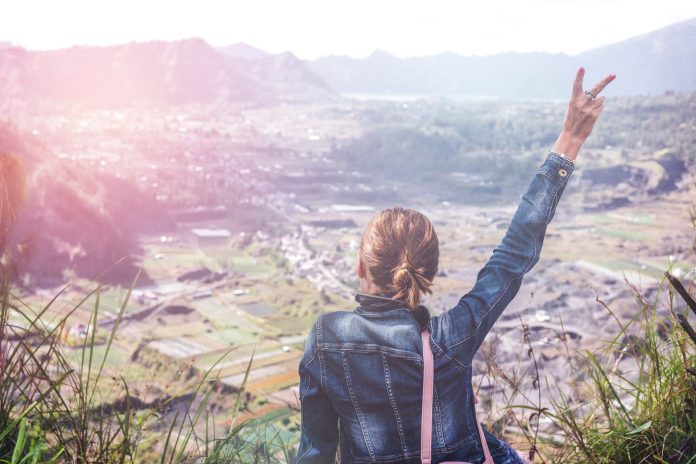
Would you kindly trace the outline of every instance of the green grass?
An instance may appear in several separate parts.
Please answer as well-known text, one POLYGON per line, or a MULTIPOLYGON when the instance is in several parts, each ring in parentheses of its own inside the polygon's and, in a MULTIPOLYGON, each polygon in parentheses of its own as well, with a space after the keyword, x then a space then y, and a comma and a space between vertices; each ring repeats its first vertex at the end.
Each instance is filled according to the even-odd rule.
MULTIPOLYGON (((674 326, 664 339, 658 336, 657 318, 645 306, 638 333, 646 343, 637 350, 636 368, 640 374, 638 380, 611 368, 617 350, 623 348, 619 341, 627 334, 628 325, 621 326, 617 331, 617 336, 607 347, 605 351, 596 355, 589 353, 585 357, 591 395, 583 412, 579 415, 569 402, 562 400, 555 404, 554 411, 547 414, 563 428, 567 436, 572 437, 571 460, 606 463, 655 462, 673 462, 672 456, 682 447, 688 446, 689 437, 696 437, 696 411, 693 400, 696 396, 696 376, 690 375, 686 368, 696 366, 695 346, 689 344, 679 326, 674 326)), ((689 451, 691 457, 696 456, 696 448, 689 451)), ((677 462, 696 462, 687 458, 677 462)))
MULTIPOLYGON (((24 320, 16 329, 43 334, 45 344, 40 350, 26 346, 27 354, 15 361, 53 375, 38 403, 0 404, 0 430, 9 446, 0 447, 0 461, 13 462, 39 455, 41 463, 54 459, 78 462, 103 462, 108 464, 142 462, 217 464, 231 462, 279 463, 293 461, 294 446, 299 439, 298 414, 287 408, 278 408, 263 416, 233 426, 221 436, 215 435, 215 418, 207 406, 213 392, 212 372, 225 355, 217 352, 199 359, 208 371, 192 384, 175 394, 194 393, 193 397, 175 417, 160 414, 156 408, 97 413, 103 403, 118 398, 131 398, 132 385, 146 382, 147 369, 126 368, 130 351, 114 342, 119 320, 110 332, 98 335, 105 342, 96 344, 89 338, 82 348, 66 348, 57 343, 60 335, 41 326, 36 316, 12 310, 10 292, 6 290, 1 321, 24 320), (124 366, 119 375, 110 378, 119 366, 124 366), (36 364, 41 359, 53 366, 36 364), (141 381, 133 381, 140 373, 141 381)), ((581 405, 562 395, 548 408, 537 410, 556 424, 561 438, 554 442, 537 441, 537 455, 545 462, 593 462, 597 463, 670 462, 670 456, 688 444, 688 439, 696 434, 696 412, 694 406, 696 382, 685 368, 696 367, 696 347, 675 322, 665 332, 649 301, 640 306, 639 316, 630 321, 616 320, 616 337, 608 342, 605 350, 585 353, 570 360, 586 378, 575 397, 583 398, 581 405), (621 341, 628 333, 639 334, 646 343, 639 348, 635 369, 642 374, 635 379, 613 369, 617 351, 622 349, 621 341)), ((262 335, 241 326, 222 329, 209 335, 233 344, 252 344, 262 335)), ((307 327, 317 315, 311 312, 305 315, 274 316, 271 321, 277 331, 295 332, 307 327)), ((82 304, 93 303, 91 324, 101 315, 101 298, 98 288, 82 304)), ((609 268, 637 268, 640 264, 615 258, 602 264, 609 268)), ((219 315, 223 306, 214 300, 196 302, 219 315)), ((235 418, 246 406, 241 393, 230 415, 235 418)), ((117 314, 124 315, 128 302, 127 294, 117 314)), ((258 349, 258 354, 279 348, 269 345, 258 349)), ((679 304, 668 313, 673 315, 685 309, 679 304)), ((45 314, 49 308, 40 308, 30 314, 45 314)), ((528 418, 530 406, 518 406, 528 418)), ((248 373, 253 360, 246 367, 248 373)))
POLYGON ((193 249, 185 249, 173 247, 165 247, 158 245, 146 245, 145 256, 142 263, 144 271, 156 281, 174 278, 183 273, 199 267, 203 267, 214 268, 215 262, 202 251, 193 249))
POLYGON ((642 233, 617 229, 612 229, 600 228, 602 229, 597 229, 597 233, 605 236, 619 238, 627 240, 634 240, 645 241, 651 237, 646 234, 642 233))
MULTIPOLYGON (((496 433, 509 435, 508 440, 525 443, 535 461, 550 463, 585 462, 598 464, 621 463, 667 463, 696 464, 696 334, 691 326, 696 320, 696 303, 676 279, 667 280, 665 270, 694 268, 689 262, 670 263, 665 257, 632 261, 620 258, 604 259, 593 263, 611 270, 632 270, 656 276, 658 289, 648 301, 639 288, 630 287, 636 306, 627 320, 619 319, 610 307, 602 303, 615 329, 612 338, 599 347, 577 353, 569 346, 567 340, 561 339, 563 358, 573 373, 568 379, 557 379, 553 375, 547 376, 532 343, 528 326, 523 323, 524 339, 529 348, 528 355, 533 362, 532 368, 503 372, 496 368, 494 361, 487 368, 506 401, 505 414, 492 420, 492 428, 496 433), (545 433, 539 433, 537 417, 552 421, 545 433), (542 400, 541 389, 546 388, 546 399, 542 400)), ((696 230, 696 209, 691 209, 692 224, 696 230)))
MULTIPOLYGON (((0 346, 6 347, 5 337, 11 334, 16 341, 5 354, 0 384, 0 463, 18 464, 63 462, 113 464, 148 462, 174 463, 253 462, 288 462, 292 460, 293 432, 270 424, 288 415, 287 409, 262 421, 249 421, 238 424, 220 438, 215 436, 215 418, 207 404, 217 387, 212 373, 229 352, 218 354, 210 361, 207 371, 197 374, 192 383, 167 390, 169 394, 153 406, 140 409, 134 407, 139 391, 146 390, 156 373, 129 364, 130 349, 117 345, 114 341, 129 302, 130 289, 123 298, 111 330, 105 333, 95 329, 102 316, 101 287, 97 286, 50 328, 43 325, 42 319, 61 296, 32 311, 13 294, 7 278, 0 285, 0 346), (93 330, 85 339, 72 341, 73 347, 64 345, 64 330, 71 315, 84 310, 87 304, 92 304, 88 324, 93 330), (243 461, 218 460, 221 442, 225 444, 226 457, 239 456, 243 461), (190 398, 177 407, 175 415, 165 413, 167 406, 181 398, 190 398), (115 400, 121 401, 119 409, 110 407, 115 400)), ((234 419, 247 406, 243 389, 236 396, 231 414, 234 419)), ((249 335, 241 330, 231 329, 223 334, 231 339, 249 335)), ((247 376, 251 366, 250 361, 246 368, 247 376)))
POLYGON ((208 335, 231 344, 235 346, 239 346, 251 344, 259 340, 259 336, 238 328, 230 328, 209 333, 208 335))
POLYGON ((251 256, 242 255, 240 256, 233 256, 226 258, 227 267, 233 270, 241 272, 250 275, 267 275, 272 273, 275 269, 273 265, 267 261, 261 258, 255 258, 251 256))
POLYGON ((225 324, 223 323, 236 317, 231 309, 226 305, 222 303, 215 297, 192 301, 191 305, 201 314, 206 318, 216 323, 225 324))
POLYGON ((66 359, 68 359, 72 362, 76 363, 80 362, 85 351, 87 355, 91 355, 97 359, 106 359, 105 366, 112 367, 121 367, 127 362, 132 352, 132 350, 113 344, 109 347, 105 344, 87 347, 84 351, 82 348, 68 349, 67 347, 64 351, 66 359))
MULTIPOLYGON (((214 373, 230 352, 208 353, 197 360, 205 369, 196 371, 191 382, 166 388, 168 395, 161 403, 138 410, 133 404, 150 379, 160 374, 169 380, 179 375, 176 365, 168 373, 128 364, 130 351, 117 336, 122 316, 129 311, 131 289, 113 288, 106 290, 96 284, 81 282, 81 286, 95 285, 80 302, 72 292, 66 310, 54 311, 61 301, 61 293, 52 301, 23 303, 6 280, 0 289, 0 342, 11 334, 16 341, 5 360, 0 378, 0 463, 60 462, 120 464, 144 462, 213 464, 235 462, 279 463, 292 461, 299 434, 299 414, 287 408, 278 408, 260 417, 243 421, 260 402, 247 396, 245 378, 240 392, 219 398, 217 406, 212 404, 218 388, 214 373), (96 331, 78 347, 66 347, 64 334, 70 317, 78 315, 93 327, 108 314, 117 319, 109 331, 96 331), (223 403, 232 425, 220 435, 219 418, 212 413, 223 403), (110 408, 114 400, 122 400, 120 409, 110 408), (42 321, 46 315, 55 323, 47 327, 42 321), (166 411, 175 402, 174 412, 166 411)), ((696 433, 696 376, 688 369, 696 369, 696 339, 690 339, 676 316, 686 312, 683 302, 675 296, 674 305, 657 317, 657 301, 646 301, 636 294, 637 309, 629 322, 615 318, 616 334, 602 349, 568 354, 569 361, 582 381, 572 386, 572 393, 562 389, 550 405, 510 405, 541 462, 644 463, 696 463, 696 447, 689 446, 696 433), (531 417, 535 415, 550 419, 558 430, 554 441, 537 435, 531 417), (625 373, 615 368, 617 353, 635 366, 625 373), (638 335, 642 343, 626 351, 622 341, 629 335, 638 335), (674 457, 680 449, 688 453, 682 460, 674 457)), ((231 344, 245 345, 234 354, 264 353, 280 349, 277 342, 262 339, 283 333, 302 333, 322 310, 350 307, 354 302, 334 298, 333 303, 316 306, 318 296, 305 282, 288 286, 277 276, 258 285, 273 285, 281 296, 267 303, 279 307, 282 312, 259 322, 233 313, 228 306, 213 298, 193 302, 199 311, 222 326, 210 335, 231 344), (235 326, 227 326, 227 317, 234 316, 235 326)), ((213 264, 204 252, 157 261, 152 270, 168 276, 196 264, 211 267, 226 264, 232 269, 260 275, 275 275, 277 263, 267 255, 257 257, 221 249, 213 264)), ((618 258, 601 261, 605 268, 640 270, 640 263, 618 258)), ((606 227, 599 233, 638 241, 648 238, 643 234, 606 227)), ((657 258, 645 261, 648 273, 657 274, 664 264, 657 258)), ((672 264, 689 270, 689 263, 681 262, 672 264)), ((245 362, 246 376, 255 361, 245 362)), ((605 218, 605 224, 616 224, 618 219, 605 218)), ((507 415, 495 419, 497 425, 506 420, 507 415)), ((663 280, 660 292, 670 290, 663 280)), ((635 222, 649 225, 649 217, 635 222)))

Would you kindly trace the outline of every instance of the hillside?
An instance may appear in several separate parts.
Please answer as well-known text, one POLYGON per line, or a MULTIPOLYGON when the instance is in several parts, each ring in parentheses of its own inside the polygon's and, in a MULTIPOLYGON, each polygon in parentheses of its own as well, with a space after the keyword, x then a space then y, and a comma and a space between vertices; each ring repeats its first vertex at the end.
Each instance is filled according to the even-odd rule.
POLYGON ((344 93, 462 95, 491 96, 505 98, 565 98, 568 93, 568 83, 577 67, 584 66, 588 69, 588 80, 592 81, 610 72, 616 73, 619 77, 607 91, 607 95, 659 94, 668 91, 696 91, 696 18, 618 43, 575 55, 539 53, 506 53, 488 56, 462 56, 450 53, 401 59, 379 50, 363 60, 341 56, 323 57, 309 63, 312 70, 326 81, 334 90, 344 93))
MULTIPOLYGON (((29 285, 48 286, 60 284, 67 271, 82 277, 99 278, 108 282, 129 283, 136 273, 135 259, 140 249, 137 240, 137 233, 156 230, 169 223, 167 215, 155 202, 153 198, 148 198, 127 182, 99 169, 58 161, 56 157, 36 139, 17 132, 9 127, 0 126, 0 157, 6 157, 10 152, 18 159, 26 176, 26 197, 14 220, 13 232, 2 236, 14 259, 17 275, 29 277, 23 281, 29 285), (107 269, 117 263, 113 269, 107 269)), ((145 275, 141 282, 148 282, 145 275)))
POLYGON ((134 106, 146 107, 188 104, 206 104, 244 102, 271 102, 288 99, 298 100, 314 98, 319 95, 327 96, 330 92, 324 83, 295 58, 284 55, 259 55, 252 59, 248 54, 242 59, 237 55, 215 49, 199 38, 173 42, 158 41, 143 43, 133 43, 103 47, 76 47, 52 51, 31 51, 14 47, 0 48, 0 91, 4 103, 30 100, 43 106, 51 103, 89 108, 118 108, 134 106))

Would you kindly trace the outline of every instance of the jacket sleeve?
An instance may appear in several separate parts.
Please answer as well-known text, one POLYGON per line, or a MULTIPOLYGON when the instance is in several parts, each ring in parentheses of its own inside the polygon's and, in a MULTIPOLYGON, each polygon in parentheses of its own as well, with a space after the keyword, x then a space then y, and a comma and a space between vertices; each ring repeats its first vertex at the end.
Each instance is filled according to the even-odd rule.
POLYGON ((551 152, 542 164, 522 198, 502 241, 493 251, 492 255, 478 274, 476 282, 471 291, 463 296, 454 308, 431 320, 433 338, 443 345, 442 349, 449 351, 458 361, 468 365, 495 322, 519 290, 523 276, 538 262, 547 227, 554 215, 556 207, 574 167, 573 163, 551 152))
POLYGON ((338 443, 338 417, 322 385, 322 375, 317 344, 317 325, 321 322, 317 320, 305 344, 305 352, 299 368, 300 380, 301 424, 301 436, 299 449, 295 460, 295 464, 318 463, 334 464, 336 460, 336 451, 338 443))

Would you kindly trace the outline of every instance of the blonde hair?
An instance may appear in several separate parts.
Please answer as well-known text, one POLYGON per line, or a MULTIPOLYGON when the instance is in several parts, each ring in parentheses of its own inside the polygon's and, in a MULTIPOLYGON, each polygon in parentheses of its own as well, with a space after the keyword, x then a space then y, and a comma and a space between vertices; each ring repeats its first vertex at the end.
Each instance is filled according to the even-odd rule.
POLYGON ((420 306, 421 293, 430 293, 433 280, 437 272, 439 256, 439 244, 437 235, 432 224, 426 216, 419 212, 411 209, 397 206, 384 210, 375 215, 365 229, 361 241, 359 258, 370 274, 375 285, 394 298, 401 300, 413 311, 420 306))

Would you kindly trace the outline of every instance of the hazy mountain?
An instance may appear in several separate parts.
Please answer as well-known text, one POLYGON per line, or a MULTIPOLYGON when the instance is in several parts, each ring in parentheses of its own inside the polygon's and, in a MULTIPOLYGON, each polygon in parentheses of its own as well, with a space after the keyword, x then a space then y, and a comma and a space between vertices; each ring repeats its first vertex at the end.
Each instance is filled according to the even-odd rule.
POLYGON ((616 93, 626 94, 661 93, 668 90, 685 91, 696 91, 696 18, 685 22, 678 23, 654 32, 611 45, 589 51, 574 57, 575 61, 605 70, 611 70, 618 75, 627 77, 614 82, 616 93))
POLYGON ((608 95, 657 94, 669 90, 696 90, 696 18, 625 41, 593 50, 574 56, 563 54, 533 53, 508 53, 479 57, 467 57, 449 53, 432 56, 400 59, 384 52, 379 51, 364 59, 354 59, 343 56, 332 56, 320 58, 310 63, 310 67, 336 91, 346 93, 465 95, 479 95, 520 98, 564 98, 568 95, 570 82, 578 66, 585 66, 588 70, 587 81, 592 82, 610 72, 616 73, 619 77, 608 90, 608 95))
POLYGON ((378 51, 363 60, 337 56, 321 58, 311 64, 311 68, 336 91, 354 93, 454 95, 458 94, 512 97, 547 97, 550 89, 558 89, 563 83, 563 91, 550 96, 565 95, 569 72, 573 71, 574 63, 567 55, 509 53, 487 57, 464 57, 449 53, 426 57, 400 59, 385 52, 378 51), (514 80, 509 79, 511 75, 515 76, 514 80))
MULTIPOLYGON (((12 127, 0 125, 0 162, 9 155, 18 160, 26 185, 25 199, 13 219, 12 232, 2 237, 13 257, 18 277, 28 275, 32 283, 41 286, 59 285, 65 270, 70 270, 77 275, 93 279, 99 277, 104 281, 128 284, 137 272, 137 254, 140 250, 137 233, 152 232, 171 224, 168 216, 152 197, 146 196, 130 183, 107 172, 79 165, 62 162, 34 137, 18 133, 12 127)), ((143 276, 141 283, 147 282, 148 276, 143 276)), ((9 179, 11 184, 19 179, 9 179)))
POLYGON ((588 69, 587 81, 591 82, 612 71, 620 76, 607 91, 607 95, 657 94, 669 90, 696 90, 696 18, 641 36, 574 56, 543 53, 507 53, 481 57, 446 53, 432 56, 401 59, 379 50, 363 60, 341 56, 327 56, 311 62, 302 62, 291 53, 271 54, 243 43, 215 48, 198 38, 172 42, 159 41, 100 47, 76 47, 52 51, 31 51, 0 43, 0 111, 23 109, 54 103, 100 108, 111 108, 135 105, 222 104, 237 102, 265 103, 333 98, 332 89, 339 92, 390 94, 474 95, 516 98, 565 98, 574 72, 581 65, 588 69))
POLYGON ((250 80, 254 82, 262 82, 275 91, 277 95, 282 95, 284 100, 294 100, 310 98, 325 99, 330 97, 333 92, 327 84, 313 72, 309 68, 306 64, 289 51, 275 55, 268 54, 253 59, 229 57, 228 60, 234 68, 244 68, 250 80))
POLYGON ((241 58, 251 60, 267 57, 272 54, 254 47, 245 43, 240 42, 229 46, 217 47, 220 52, 229 57, 236 58, 241 58))
POLYGON ((17 100, 34 99, 39 102, 54 102, 99 108, 110 108, 137 105, 155 106, 194 103, 205 104, 248 101, 259 102, 270 102, 279 100, 312 98, 321 93, 329 93, 328 87, 297 59, 289 59, 284 55, 275 56, 263 54, 250 60, 250 47, 233 46, 232 50, 243 51, 248 58, 238 58, 226 51, 217 50, 199 38, 173 42, 160 41, 100 47, 76 47, 52 51, 29 51, 18 48, 0 49, 0 92, 3 101, 13 98, 17 100))

